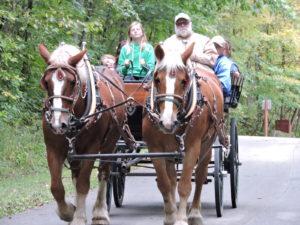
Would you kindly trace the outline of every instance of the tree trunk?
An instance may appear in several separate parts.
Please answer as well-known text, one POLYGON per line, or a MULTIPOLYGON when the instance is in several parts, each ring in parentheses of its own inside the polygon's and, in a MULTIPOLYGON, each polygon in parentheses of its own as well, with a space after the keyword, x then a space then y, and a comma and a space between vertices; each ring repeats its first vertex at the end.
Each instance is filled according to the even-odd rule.
POLYGON ((297 117, 296 116, 299 109, 295 109, 292 115, 291 120, 291 121, 292 126, 294 122, 297 117))
MULTIPOLYGON (((27 61, 23 61, 22 70, 21 68, 22 75, 23 73, 28 80, 30 76, 30 71, 29 67, 30 67, 27 61)), ((25 1, 23 7, 24 7, 24 11, 29 11, 29 15, 31 14, 33 6, 33 0, 28 0, 27 4, 26 6, 25 1)), ((25 44, 26 43, 27 43, 30 37, 30 34, 28 30, 29 26, 27 23, 25 30, 23 38, 24 37, 25 44)), ((25 82, 28 84, 29 84, 29 82, 25 82)))

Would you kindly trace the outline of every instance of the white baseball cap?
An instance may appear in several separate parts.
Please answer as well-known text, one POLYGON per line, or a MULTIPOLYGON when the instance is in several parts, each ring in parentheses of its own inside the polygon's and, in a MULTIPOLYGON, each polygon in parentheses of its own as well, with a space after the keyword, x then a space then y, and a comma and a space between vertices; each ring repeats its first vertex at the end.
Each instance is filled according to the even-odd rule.
POLYGON ((177 20, 182 18, 187 20, 190 21, 191 21, 190 17, 185 13, 179 13, 179 14, 175 16, 175 22, 176 24, 177 20))
POLYGON ((216 36, 215 36, 210 40, 214 43, 215 43, 221 47, 224 48, 226 47, 226 42, 224 38, 222 36, 218 35, 216 36))

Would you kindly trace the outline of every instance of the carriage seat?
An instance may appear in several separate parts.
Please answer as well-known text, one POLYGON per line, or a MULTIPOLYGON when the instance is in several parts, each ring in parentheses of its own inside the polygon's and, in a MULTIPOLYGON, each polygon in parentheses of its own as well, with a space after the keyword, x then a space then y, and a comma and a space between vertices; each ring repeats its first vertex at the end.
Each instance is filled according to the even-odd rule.
POLYGON ((235 108, 239 105, 238 104, 242 90, 244 80, 244 76, 241 72, 239 77, 236 77, 231 74, 231 95, 224 98, 224 111, 227 112, 229 108, 235 108))

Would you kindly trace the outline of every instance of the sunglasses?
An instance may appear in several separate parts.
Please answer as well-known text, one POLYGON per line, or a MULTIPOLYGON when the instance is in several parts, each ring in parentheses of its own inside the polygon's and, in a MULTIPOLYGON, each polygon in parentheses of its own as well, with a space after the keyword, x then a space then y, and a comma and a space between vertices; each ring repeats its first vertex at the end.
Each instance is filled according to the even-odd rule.
POLYGON ((189 21, 178 21, 177 23, 176 21, 176 26, 179 26, 184 25, 185 26, 189 24, 189 21))

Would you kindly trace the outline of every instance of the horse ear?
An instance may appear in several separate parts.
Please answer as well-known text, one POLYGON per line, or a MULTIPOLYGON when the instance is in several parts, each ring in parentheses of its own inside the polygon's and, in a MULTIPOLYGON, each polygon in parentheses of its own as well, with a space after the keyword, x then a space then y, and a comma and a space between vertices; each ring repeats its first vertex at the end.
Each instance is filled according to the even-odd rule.
POLYGON ((194 42, 190 44, 187 48, 181 55, 183 61, 186 66, 186 63, 188 59, 191 55, 193 51, 195 43, 196 42, 194 42))
POLYGON ((163 48, 162 49, 161 45, 157 45, 154 50, 156 58, 160 61, 163 59, 165 54, 163 48))
POLYGON ((77 64, 83 57, 86 53, 87 49, 85 49, 83 50, 76 55, 69 58, 68 62, 71 66, 75 67, 77 64))
POLYGON ((46 46, 42 44, 38 44, 39 51, 41 56, 48 65, 48 63, 50 58, 50 54, 46 46))

